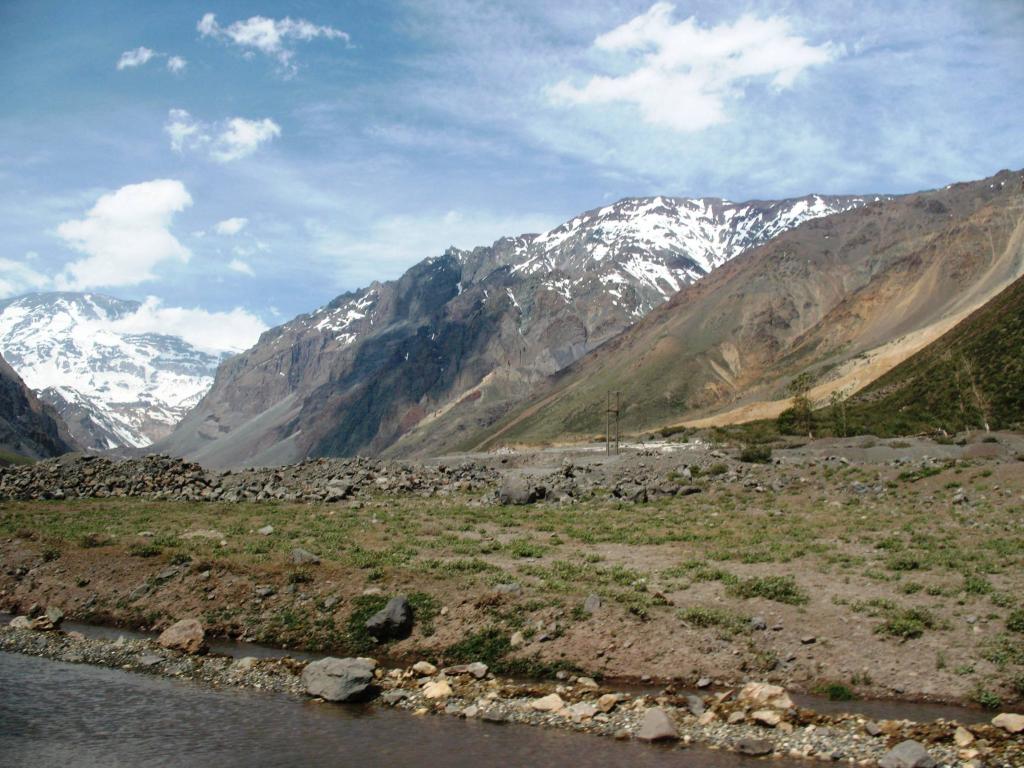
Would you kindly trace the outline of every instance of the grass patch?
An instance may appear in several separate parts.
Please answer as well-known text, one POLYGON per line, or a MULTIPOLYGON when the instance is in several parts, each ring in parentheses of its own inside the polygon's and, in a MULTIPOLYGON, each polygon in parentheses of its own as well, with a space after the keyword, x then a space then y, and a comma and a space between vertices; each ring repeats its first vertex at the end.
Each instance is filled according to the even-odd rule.
POLYGON ((745 599, 760 598, 791 605, 802 605, 809 602, 809 597, 796 583, 794 578, 790 576, 769 576, 767 577, 753 577, 737 581, 727 587, 727 593, 732 596, 745 599))

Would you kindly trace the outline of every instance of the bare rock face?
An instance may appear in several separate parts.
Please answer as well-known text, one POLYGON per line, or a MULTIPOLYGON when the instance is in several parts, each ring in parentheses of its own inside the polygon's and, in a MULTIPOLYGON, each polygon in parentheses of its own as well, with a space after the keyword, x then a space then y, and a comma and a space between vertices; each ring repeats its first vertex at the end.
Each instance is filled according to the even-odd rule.
POLYGON ((197 654, 205 651, 205 631, 202 624, 197 619, 185 619, 177 622, 163 631, 157 641, 162 647, 190 654, 197 654))
POLYGON ((52 408, 40 401, 4 359, 0 357, 0 448, 24 456, 37 459, 56 456, 74 449, 74 444, 65 426, 52 408))
POLYGON ((344 702, 362 700, 368 697, 374 680, 374 672, 377 666, 375 660, 364 658, 340 658, 328 657, 308 664, 303 671, 301 679, 306 691, 309 695, 335 702, 344 702))

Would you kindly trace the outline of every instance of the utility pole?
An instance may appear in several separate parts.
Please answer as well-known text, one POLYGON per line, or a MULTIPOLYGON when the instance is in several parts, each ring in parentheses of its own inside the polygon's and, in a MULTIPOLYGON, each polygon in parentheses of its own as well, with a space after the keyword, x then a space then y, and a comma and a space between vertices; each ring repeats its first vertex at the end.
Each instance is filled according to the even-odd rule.
POLYGON ((606 454, 611 455, 612 449, 612 416, 614 413, 614 452, 618 456, 620 445, 620 425, 619 418, 621 403, 621 391, 615 391, 615 404, 613 408, 612 403, 612 391, 607 391, 606 406, 606 454))

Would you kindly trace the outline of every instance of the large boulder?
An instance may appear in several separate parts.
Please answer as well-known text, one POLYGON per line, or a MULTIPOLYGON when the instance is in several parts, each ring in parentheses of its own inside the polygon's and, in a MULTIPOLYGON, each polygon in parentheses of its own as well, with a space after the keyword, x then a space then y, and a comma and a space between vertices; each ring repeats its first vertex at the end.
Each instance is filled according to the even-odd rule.
POLYGON ((883 756, 879 763, 880 768, 935 768, 936 762, 921 743, 913 740, 908 740, 900 743, 883 756))
POLYGON ((546 488, 538 486, 523 478, 508 478, 501 487, 498 494, 499 502, 503 505, 526 505, 531 504, 546 496, 546 488))
POLYGON ((385 607, 365 622, 365 628, 370 635, 379 642, 385 642, 406 637, 410 634, 414 619, 412 607, 405 596, 398 596, 389 600, 385 607))
POLYGON ((364 658, 342 658, 328 657, 310 663, 304 669, 301 678, 304 687, 308 695, 322 698, 328 701, 341 702, 364 700, 372 693, 376 661, 364 658))
POLYGON ((752 682, 745 685, 738 695, 738 700, 748 706, 767 707, 786 710, 791 708, 795 705, 783 687, 776 685, 765 683, 752 682))
POLYGON ((202 624, 196 619, 185 619, 175 623, 162 632, 157 641, 162 647, 191 654, 197 654, 202 652, 206 649, 205 638, 205 632, 202 624))
POLYGON ((993 725, 1006 731, 1012 734, 1016 734, 1024 732, 1024 715, 1009 713, 1001 713, 991 720, 993 725))
POLYGON ((675 740, 679 738, 678 729, 675 723, 662 707, 652 707, 646 711, 639 730, 636 735, 637 739, 650 742, 660 741, 675 740))

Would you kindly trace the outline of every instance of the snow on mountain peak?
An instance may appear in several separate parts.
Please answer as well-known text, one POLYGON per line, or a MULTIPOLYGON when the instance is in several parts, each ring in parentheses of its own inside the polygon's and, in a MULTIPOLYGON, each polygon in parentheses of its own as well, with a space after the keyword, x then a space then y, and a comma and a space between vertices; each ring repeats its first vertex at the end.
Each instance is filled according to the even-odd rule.
POLYGON ((78 443, 92 448, 143 447, 169 432, 180 419, 209 390, 220 357, 194 348, 178 337, 154 333, 134 333, 123 330, 123 321, 139 310, 140 304, 97 294, 69 293, 33 294, 0 302, 0 351, 28 385, 61 412, 78 443))

